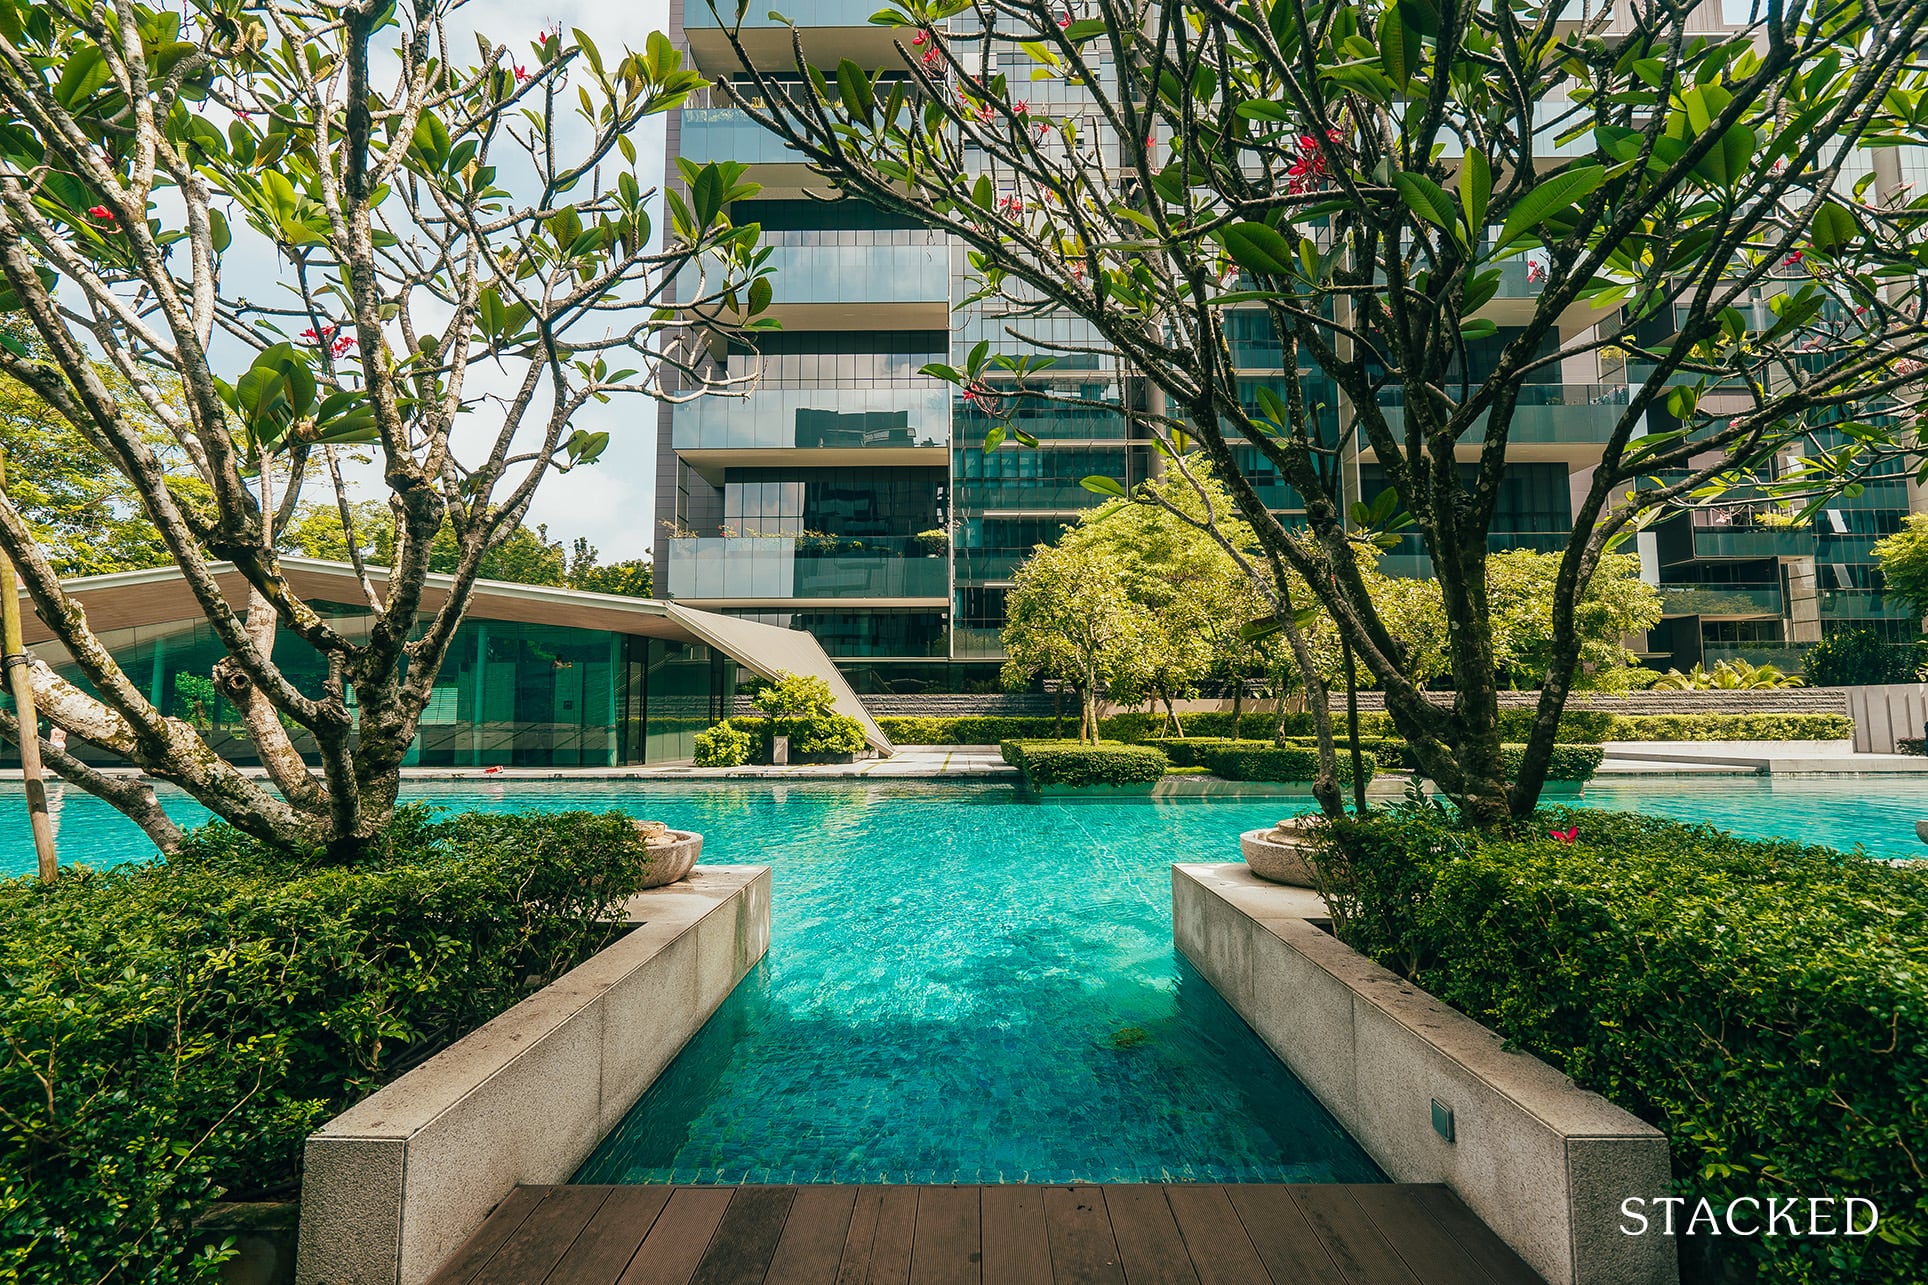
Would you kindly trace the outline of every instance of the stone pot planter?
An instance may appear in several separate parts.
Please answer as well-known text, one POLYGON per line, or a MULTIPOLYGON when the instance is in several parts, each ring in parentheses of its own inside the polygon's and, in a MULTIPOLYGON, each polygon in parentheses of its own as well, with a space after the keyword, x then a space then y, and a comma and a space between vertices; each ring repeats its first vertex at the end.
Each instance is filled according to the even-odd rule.
POLYGON ((1246 863, 1254 875, 1271 882, 1316 889, 1318 884, 1311 864, 1301 850, 1303 836, 1296 825, 1284 824, 1269 830, 1252 830, 1240 834, 1240 847, 1246 863))
POLYGON ((701 853, 703 838, 701 834, 659 827, 660 823, 637 822, 636 827, 647 835, 655 832, 670 842, 649 842, 649 866, 641 886, 645 888, 661 887, 681 880, 688 876, 701 853))

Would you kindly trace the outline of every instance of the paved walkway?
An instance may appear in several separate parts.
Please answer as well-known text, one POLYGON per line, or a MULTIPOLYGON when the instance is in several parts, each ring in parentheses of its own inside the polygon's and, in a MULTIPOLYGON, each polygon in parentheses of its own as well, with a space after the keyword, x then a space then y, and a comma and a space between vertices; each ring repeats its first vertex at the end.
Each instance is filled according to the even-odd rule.
POLYGON ((1541 1285, 1541 1279, 1443 1185, 1182 1185, 1126 1184, 1103 1186, 809 1186, 673 1187, 665 1185, 518 1187, 431 1281, 432 1285, 937 1285, 1541 1285))

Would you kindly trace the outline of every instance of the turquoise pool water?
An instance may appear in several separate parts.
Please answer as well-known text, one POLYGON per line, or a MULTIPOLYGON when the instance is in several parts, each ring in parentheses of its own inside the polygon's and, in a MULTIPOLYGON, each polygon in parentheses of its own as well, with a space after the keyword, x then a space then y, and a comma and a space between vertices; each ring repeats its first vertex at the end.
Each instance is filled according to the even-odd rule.
MULTIPOLYGON (((448 807, 505 810, 613 808, 705 832, 707 861, 772 864, 775 874, 771 952, 580 1171, 582 1181, 774 1182, 879 1181, 1375 1180, 1372 1163, 1171 947, 1168 864, 1176 860, 1234 860, 1237 833, 1294 809, 1283 801, 1027 802, 1008 787, 846 783, 602 784, 526 782, 420 786, 410 793, 448 807)), ((1928 782, 1670 778, 1590 786, 1584 802, 1714 823, 1747 835, 1781 835, 1890 855, 1916 856, 1913 821, 1928 814, 1928 782)), ((141 835, 102 804, 68 789, 59 803, 63 860, 103 863, 145 856, 141 835)), ((0 787, 0 874, 33 868, 20 792, 0 787)), ((176 796, 168 807, 185 822, 205 815, 176 796)))
MULTIPOLYGON (((1875 856, 1928 857, 1928 848, 1915 839, 1914 821, 1928 817, 1928 778, 1908 776, 1824 778, 1709 777, 1620 778, 1591 783, 1578 801, 1584 805, 1646 812, 1691 822, 1706 822, 1745 836, 1793 838, 1849 850, 1859 843, 1875 856)), ((549 807, 616 807, 646 813, 648 800, 698 796, 705 786, 508 782, 413 784, 405 793, 456 807, 502 808, 549 807)), ((49 787, 63 863, 105 864, 149 858, 153 850, 136 828, 107 805, 75 789, 57 783, 49 787)), ((22 791, 18 783, 0 783, 0 878, 33 872, 35 862, 22 791)), ((207 812, 171 790, 164 795, 166 810, 185 825, 206 821, 207 812)), ((1211 807, 1255 807, 1263 820, 1278 805, 1218 802, 1211 807)))

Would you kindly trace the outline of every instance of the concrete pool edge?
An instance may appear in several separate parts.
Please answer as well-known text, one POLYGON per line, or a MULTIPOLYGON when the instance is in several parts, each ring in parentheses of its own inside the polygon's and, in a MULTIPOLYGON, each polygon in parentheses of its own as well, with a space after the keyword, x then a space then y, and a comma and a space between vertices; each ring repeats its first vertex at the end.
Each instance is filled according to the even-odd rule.
POLYGON ((564 1183, 769 948, 771 872, 769 866, 700 866, 682 883, 640 893, 627 907, 637 927, 587 961, 323 1126, 306 1143, 296 1280, 304 1285, 415 1285, 427 1279, 517 1184, 564 1183))
POLYGON ((1443 1183, 1552 1285, 1594 1285, 1637 1280, 1663 1284, 1678 1279, 1673 1240, 1664 1236, 1630 1237, 1617 1234, 1620 1201, 1629 1195, 1656 1196, 1670 1191, 1670 1157, 1665 1135, 1532 1057, 1503 1050, 1499 1036, 1359 954, 1309 921, 1318 913, 1316 897, 1305 890, 1264 883, 1234 863, 1172 865, 1173 931, 1177 947, 1396 1183, 1443 1183), (1451 1109, 1455 1141, 1435 1131, 1433 1101, 1451 1109))

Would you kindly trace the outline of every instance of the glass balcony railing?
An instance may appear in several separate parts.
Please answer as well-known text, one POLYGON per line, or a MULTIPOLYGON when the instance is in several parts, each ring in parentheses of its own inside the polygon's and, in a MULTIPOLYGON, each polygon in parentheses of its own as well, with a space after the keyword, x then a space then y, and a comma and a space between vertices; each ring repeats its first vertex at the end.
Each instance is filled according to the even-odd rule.
MULTIPOLYGON (((1602 445, 1611 437, 1626 409, 1629 396, 1627 385, 1522 384, 1510 430, 1509 442, 1521 444, 1561 444, 1602 445)), ((1403 389, 1389 388, 1381 391, 1382 408, 1389 424, 1397 431, 1404 426, 1403 389)), ((1477 440, 1483 435, 1487 418, 1484 414, 1465 433, 1462 440, 1477 440)))
MULTIPOLYGON (((787 305, 925 303, 949 305, 949 249, 939 246, 890 244, 862 245, 777 245, 769 248, 774 307, 780 310, 787 305)), ((686 267, 679 281, 679 298, 694 299, 701 289, 714 289, 717 279, 713 269, 708 281, 700 281, 695 267, 686 267)))
POLYGON ((1691 557, 1728 560, 1813 555, 1816 547, 1816 534, 1810 526, 1792 527, 1746 526, 1707 526, 1691 524, 1691 557))
POLYGON ((933 382, 927 387, 876 386, 865 388, 760 388, 743 398, 711 395, 672 408, 672 443, 676 450, 948 447, 950 440, 951 395, 948 387, 933 382))
POLYGON ((668 542, 668 588, 671 598, 726 599, 949 598, 949 561, 940 551, 922 552, 924 545, 913 539, 843 539, 807 536, 675 537, 668 542))
POLYGON ((780 138, 754 122, 741 110, 734 108, 686 108, 681 111, 680 156, 698 163, 720 160, 733 160, 749 164, 802 163, 800 158, 786 146, 780 138))
POLYGON ((1708 616, 1753 617, 1779 616, 1783 610, 1783 595, 1779 585, 1705 584, 1707 585, 1660 586, 1664 616, 1708 616))
MULTIPOLYGON (((784 25, 769 16, 773 9, 801 28, 832 27, 869 27, 869 17, 883 6, 872 0, 788 0, 776 4, 754 0, 743 13, 741 24, 745 27, 774 27, 784 25)), ((683 21, 685 28, 714 28, 737 22, 735 0, 717 0, 714 12, 708 0, 686 0, 683 21), (719 12, 725 21, 719 22, 719 12)))
POLYGON ((1875 590, 1823 590, 1818 593, 1819 613, 1824 620, 1919 620, 1922 614, 1903 601, 1875 590))

